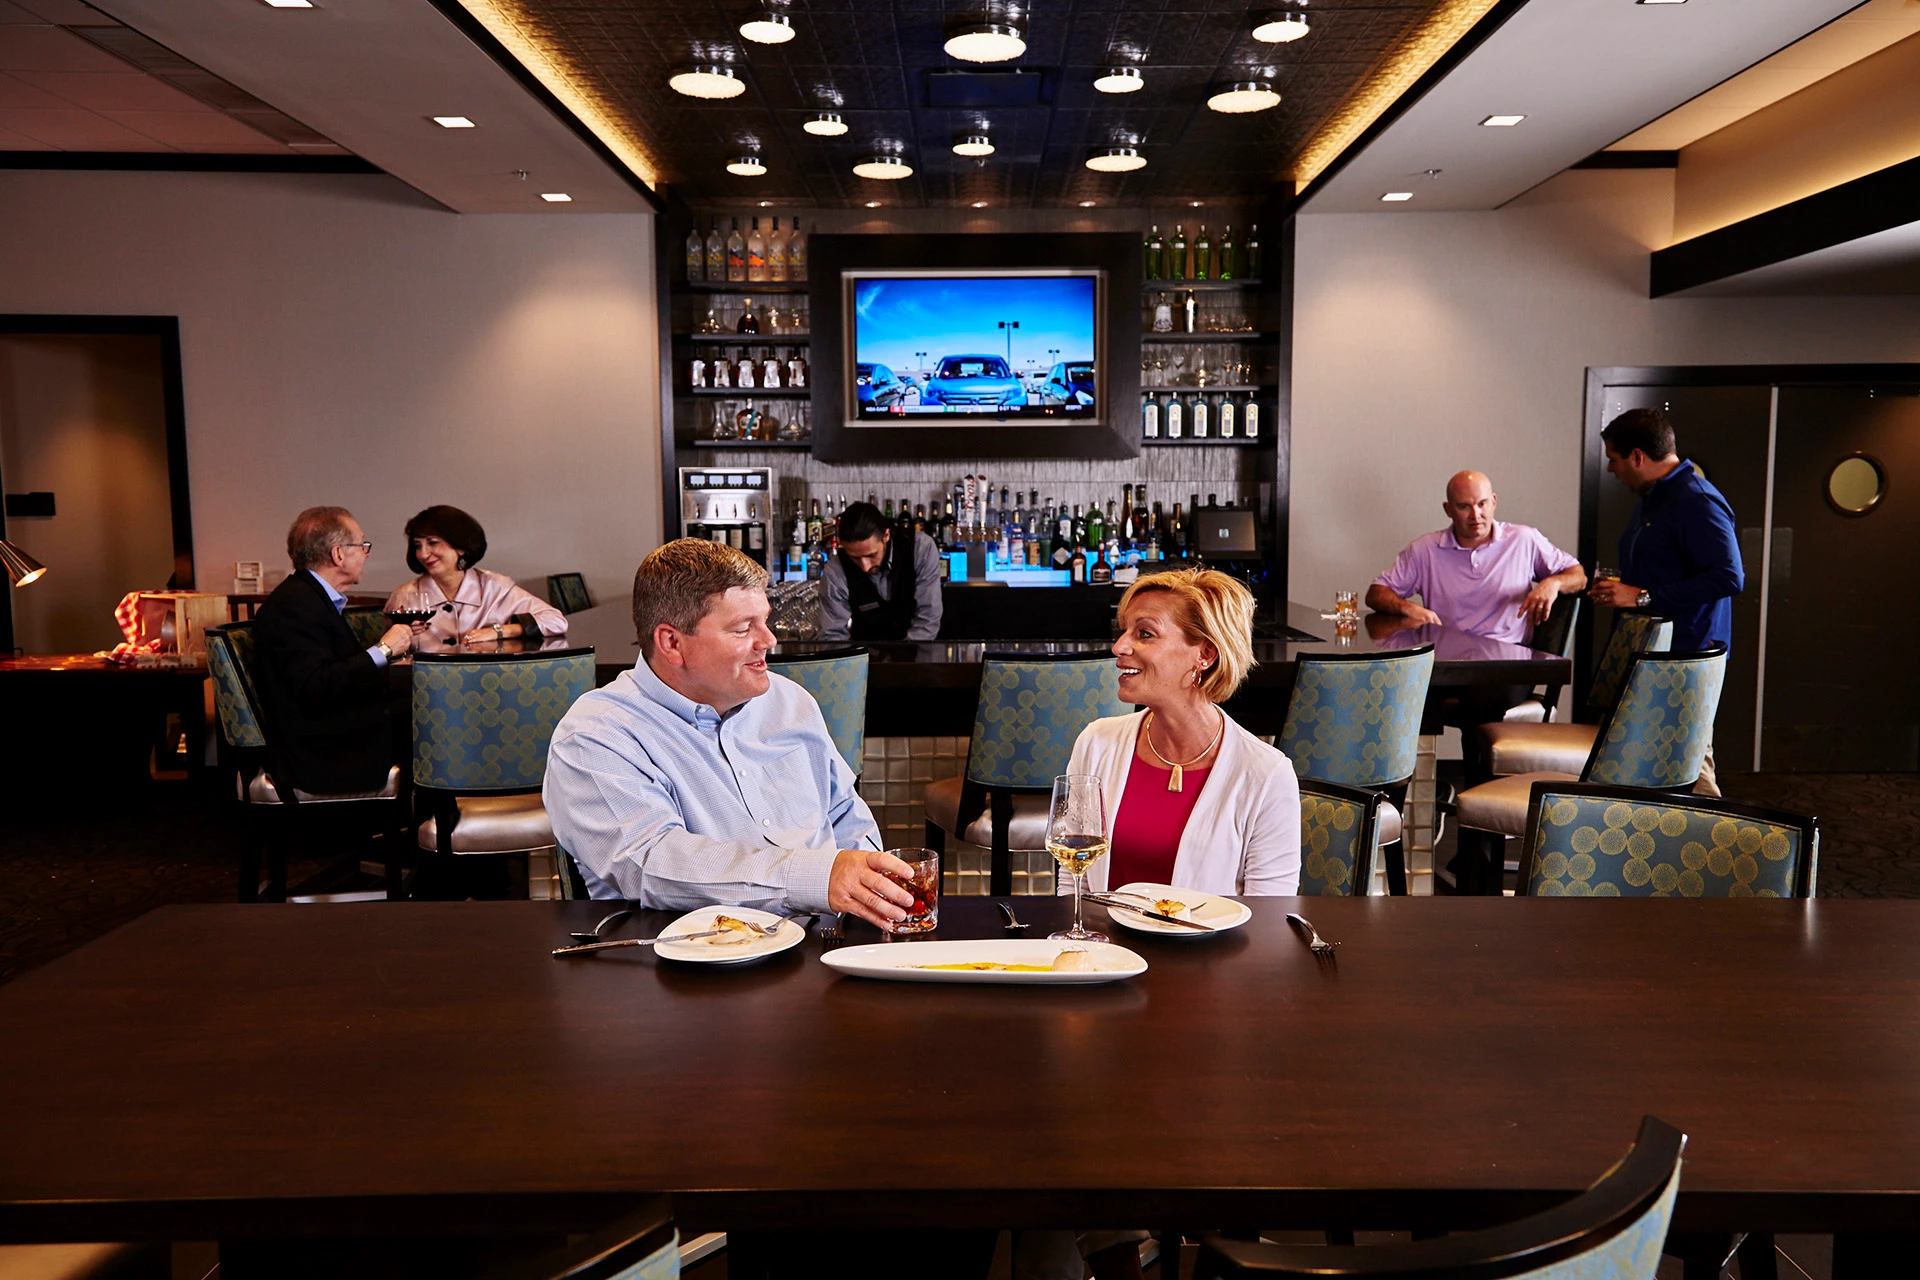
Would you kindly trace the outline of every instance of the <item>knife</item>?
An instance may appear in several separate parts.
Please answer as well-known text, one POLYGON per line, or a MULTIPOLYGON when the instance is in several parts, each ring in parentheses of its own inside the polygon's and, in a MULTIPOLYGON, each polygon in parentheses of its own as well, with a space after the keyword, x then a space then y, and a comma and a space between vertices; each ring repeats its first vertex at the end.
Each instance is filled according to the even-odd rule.
POLYGON ((727 929, 714 929, 706 931, 683 935, 664 936, 642 939, 623 939, 557 948, 551 953, 556 958, 616 948, 646 946, 663 943, 691 941, 715 936, 732 931, 727 929))
POLYGON ((1117 908, 1157 921, 1202 932, 1216 932, 1213 927, 1155 912, 1102 894, 1090 893, 1083 895, 1089 900, 1112 909, 1117 908))

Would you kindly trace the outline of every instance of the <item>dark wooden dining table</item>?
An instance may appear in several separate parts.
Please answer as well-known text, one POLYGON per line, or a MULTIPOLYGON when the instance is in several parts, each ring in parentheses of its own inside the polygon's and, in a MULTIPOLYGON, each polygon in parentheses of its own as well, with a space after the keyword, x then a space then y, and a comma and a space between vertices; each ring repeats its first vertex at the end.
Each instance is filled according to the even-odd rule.
MULTIPOLYGON (((563 962, 548 953, 606 910, 596 902, 168 907, 0 988, 0 1240, 231 1239, 319 1235, 499 1235, 593 1228, 645 1193, 671 1192, 683 1230, 876 1226, 1208 1226, 1438 1228, 1510 1218, 1578 1192, 1619 1156, 1648 1112, 1690 1134, 1676 1227, 1804 1232, 1911 1230, 1920 1196, 1920 901, 1256 899, 1246 927, 1209 938, 1115 937, 1150 963, 1139 978, 1097 987, 932 986, 836 976, 813 935, 788 952, 743 967, 676 965, 640 948, 563 962), (1335 966, 1319 966, 1282 917, 1300 909, 1339 947, 1335 966)), ((948 898, 938 937, 1001 936, 991 901, 948 898)), ((1063 920, 1064 900, 1018 898, 1038 937, 1063 920)), ((673 915, 642 911, 614 932, 650 937, 673 915)))

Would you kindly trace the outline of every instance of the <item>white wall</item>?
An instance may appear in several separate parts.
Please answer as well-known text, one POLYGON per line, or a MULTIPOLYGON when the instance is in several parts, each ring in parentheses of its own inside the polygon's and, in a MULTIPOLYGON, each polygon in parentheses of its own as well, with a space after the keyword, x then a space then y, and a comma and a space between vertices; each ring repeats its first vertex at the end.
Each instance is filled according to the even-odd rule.
POLYGON ((1446 477, 1469 466, 1492 476, 1504 518, 1537 525, 1562 546, 1575 551, 1585 370, 1588 366, 1920 361, 1920 298, 1647 298, 1648 252, 1671 240, 1672 171, 1568 171, 1494 212, 1302 215, 1298 226, 1293 408, 1291 596, 1328 605, 1336 588, 1363 588, 1413 536, 1445 525, 1439 506, 1446 477))
POLYGON ((376 545, 364 583, 384 590, 407 578, 401 526, 414 511, 440 501, 468 509, 488 530, 488 564, 543 594, 545 573, 583 569, 597 599, 620 598, 660 529, 658 376, 650 217, 619 215, 452 215, 387 177, 0 171, 0 313, 170 314, 180 317, 196 560, 202 588, 228 590, 233 560, 258 559, 285 568, 284 532, 298 509, 323 502, 352 507, 376 545))

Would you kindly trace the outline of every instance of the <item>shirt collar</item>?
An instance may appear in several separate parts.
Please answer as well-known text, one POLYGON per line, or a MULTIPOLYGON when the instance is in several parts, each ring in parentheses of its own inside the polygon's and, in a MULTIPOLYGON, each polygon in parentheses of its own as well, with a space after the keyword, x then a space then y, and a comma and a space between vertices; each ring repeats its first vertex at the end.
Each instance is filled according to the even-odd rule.
POLYGON ((322 577, 311 569, 306 570, 321 587, 337 611, 343 610, 347 602, 346 597, 322 577))
POLYGON ((670 686, 654 672, 643 654, 630 672, 642 697, 659 705, 686 723, 697 726, 719 722, 726 719, 710 705, 693 701, 670 686))
MULTIPOLYGON (((1449 549, 1468 551, 1481 549, 1476 547, 1472 549, 1461 547, 1450 524, 1442 533, 1442 546, 1449 549)), ((1505 523, 1496 520, 1493 524, 1492 535, 1484 547, 1502 539, 1505 523)))
POLYGON ((1683 458, 1677 467, 1666 475, 1655 481, 1648 491, 1649 494, 1683 475, 1690 476, 1695 474, 1694 464, 1688 459, 1683 458))

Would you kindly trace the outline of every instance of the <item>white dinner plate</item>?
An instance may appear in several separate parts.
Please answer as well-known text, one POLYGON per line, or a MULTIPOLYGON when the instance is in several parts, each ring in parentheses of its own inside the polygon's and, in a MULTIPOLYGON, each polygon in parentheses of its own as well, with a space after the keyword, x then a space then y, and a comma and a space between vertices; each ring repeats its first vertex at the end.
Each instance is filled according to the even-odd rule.
POLYGON ((760 959, 788 950, 805 939, 805 931, 798 923, 768 912, 747 908, 727 906, 700 908, 677 919, 661 931, 661 936, 692 934, 712 929, 716 916, 722 915, 772 928, 777 925, 777 931, 769 936, 743 944, 733 943, 725 936, 694 941, 656 944, 655 954, 671 960, 695 963, 728 964, 760 959))
POLYGON ((823 963, 852 976, 899 981, 1033 985, 1079 985, 1105 983, 1131 978, 1147 970, 1147 961, 1128 949, 1107 943, 1037 939, 1033 940, 965 940, 891 943, 846 947, 823 953, 823 963), (1051 965, 1062 950, 1077 947, 1088 952, 1097 968, 1091 971, 1019 971, 928 968, 924 966, 986 962, 992 963, 1051 965))
MULTIPOLYGON (((1237 928, 1251 918, 1252 912, 1245 904, 1234 899, 1157 883, 1135 882, 1107 892, 1135 894, 1157 900, 1169 899, 1185 903, 1189 909, 1188 918, 1217 932, 1237 928)), ((1122 907, 1106 904, 1110 918, 1122 927, 1143 933, 1201 939, 1207 934, 1158 921, 1122 907)))

